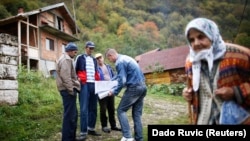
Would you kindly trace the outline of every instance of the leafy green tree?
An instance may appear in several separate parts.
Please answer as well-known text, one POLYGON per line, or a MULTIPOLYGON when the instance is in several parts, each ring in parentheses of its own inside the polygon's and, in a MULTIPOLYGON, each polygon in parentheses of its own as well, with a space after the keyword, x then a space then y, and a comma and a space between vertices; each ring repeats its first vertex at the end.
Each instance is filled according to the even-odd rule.
MULTIPOLYGON (((88 40, 93 40, 100 47, 100 51, 104 51, 108 47, 115 47, 119 52, 134 56, 156 48, 168 48, 186 44, 184 36, 184 30, 187 23, 192 19, 196 17, 205 17, 214 20, 220 28, 223 39, 233 42, 248 44, 250 13, 249 3, 248 2, 245 8, 245 1, 225 0, 221 1, 215 0, 201 0, 199 1, 189 0, 130 0, 63 0, 72 14, 75 10, 76 22, 82 32, 76 36, 80 39, 79 44, 83 44, 88 40), (146 25, 147 22, 151 22, 155 24, 156 28, 151 24, 146 25), (243 13, 243 8, 246 11, 243 13)), ((17 14, 17 10, 20 6, 24 7, 25 11, 30 11, 45 6, 62 2, 62 0, 20 0, 0 0, 0 18, 2 19, 17 14)))
POLYGON ((161 28, 165 26, 164 15, 161 13, 156 13, 158 14, 150 15, 147 20, 148 21, 153 21, 157 26, 157 27, 161 28))
POLYGON ((130 32, 130 34, 132 30, 133 30, 131 26, 130 26, 128 22, 123 22, 125 23, 121 24, 117 30, 117 34, 119 38, 120 37, 123 36, 126 32, 130 32))
POLYGON ((244 20, 243 20, 240 26, 239 32, 242 33, 248 33, 246 34, 250 35, 250 28, 249 24, 250 26, 250 21, 244 20))
POLYGON ((11 15, 4 6, 0 4, 0 19, 3 19, 11 16, 11 15))
POLYGON ((224 17, 222 21, 221 19, 218 24, 219 27, 221 31, 222 37, 223 35, 224 40, 228 40, 233 41, 233 40, 237 33, 239 22, 233 14, 229 13, 230 14, 226 14, 225 19, 224 17))
POLYGON ((250 48, 250 36, 245 33, 241 33, 239 34, 238 34, 235 40, 235 44, 236 43, 240 45, 246 46, 246 47, 250 48))
POLYGON ((24 8, 24 12, 26 11, 35 10, 33 9, 38 9, 40 7, 45 6, 45 3, 41 2, 43 1, 37 0, 32 0, 34 1, 26 0, 1 0, 0 3, 1 4, 3 5, 8 12, 9 13, 12 15, 16 15, 19 7, 23 7, 24 8))
POLYGON ((117 13, 113 12, 111 12, 109 17, 108 24, 108 28, 110 33, 116 33, 118 28, 122 23, 126 22, 126 18, 123 17, 117 13))

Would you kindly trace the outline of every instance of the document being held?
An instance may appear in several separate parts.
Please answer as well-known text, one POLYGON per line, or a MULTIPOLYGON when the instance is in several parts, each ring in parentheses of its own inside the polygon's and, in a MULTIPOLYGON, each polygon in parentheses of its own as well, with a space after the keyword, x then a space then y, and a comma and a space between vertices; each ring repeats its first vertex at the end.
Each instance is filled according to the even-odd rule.
POLYGON ((98 94, 98 96, 101 100, 102 99, 107 96, 108 96, 109 91, 118 85, 118 82, 116 81, 95 81, 95 94, 98 94))

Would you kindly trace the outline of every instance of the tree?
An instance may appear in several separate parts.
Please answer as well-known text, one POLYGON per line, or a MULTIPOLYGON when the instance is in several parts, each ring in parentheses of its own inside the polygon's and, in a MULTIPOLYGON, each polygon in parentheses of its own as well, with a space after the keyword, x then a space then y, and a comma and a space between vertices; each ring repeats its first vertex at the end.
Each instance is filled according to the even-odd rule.
POLYGON ((12 15, 6 10, 6 8, 2 5, 0 5, 0 19, 3 19, 8 17, 12 15))
POLYGON ((250 48, 250 36, 249 36, 245 33, 240 33, 240 35, 239 33, 235 39, 235 43, 241 45, 245 46, 246 47, 250 48))

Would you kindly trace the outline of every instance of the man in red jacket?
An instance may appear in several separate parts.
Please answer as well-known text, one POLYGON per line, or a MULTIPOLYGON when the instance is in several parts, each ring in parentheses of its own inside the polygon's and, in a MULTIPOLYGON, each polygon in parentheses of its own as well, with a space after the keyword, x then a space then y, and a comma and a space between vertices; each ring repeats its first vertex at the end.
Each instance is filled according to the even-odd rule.
POLYGON ((75 64, 75 68, 77 75, 80 80, 81 86, 81 90, 79 95, 80 107, 80 127, 81 125, 80 131, 80 135, 86 138, 87 134, 96 136, 100 136, 102 134, 97 133, 95 130, 96 121, 97 115, 97 107, 98 97, 95 93, 95 81, 100 79, 99 73, 98 72, 97 61, 92 55, 93 50, 94 52, 95 44, 91 41, 87 41, 85 47, 85 53, 77 56, 75 64))

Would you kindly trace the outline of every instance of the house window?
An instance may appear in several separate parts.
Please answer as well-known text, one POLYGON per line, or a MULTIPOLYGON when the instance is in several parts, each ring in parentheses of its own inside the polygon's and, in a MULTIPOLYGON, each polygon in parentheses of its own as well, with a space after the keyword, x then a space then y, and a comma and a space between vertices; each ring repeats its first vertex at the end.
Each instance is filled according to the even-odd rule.
POLYGON ((46 39, 46 50, 49 50, 54 51, 54 40, 47 38, 46 39))
POLYGON ((63 31, 63 20, 59 17, 57 17, 57 26, 58 30, 63 31))

